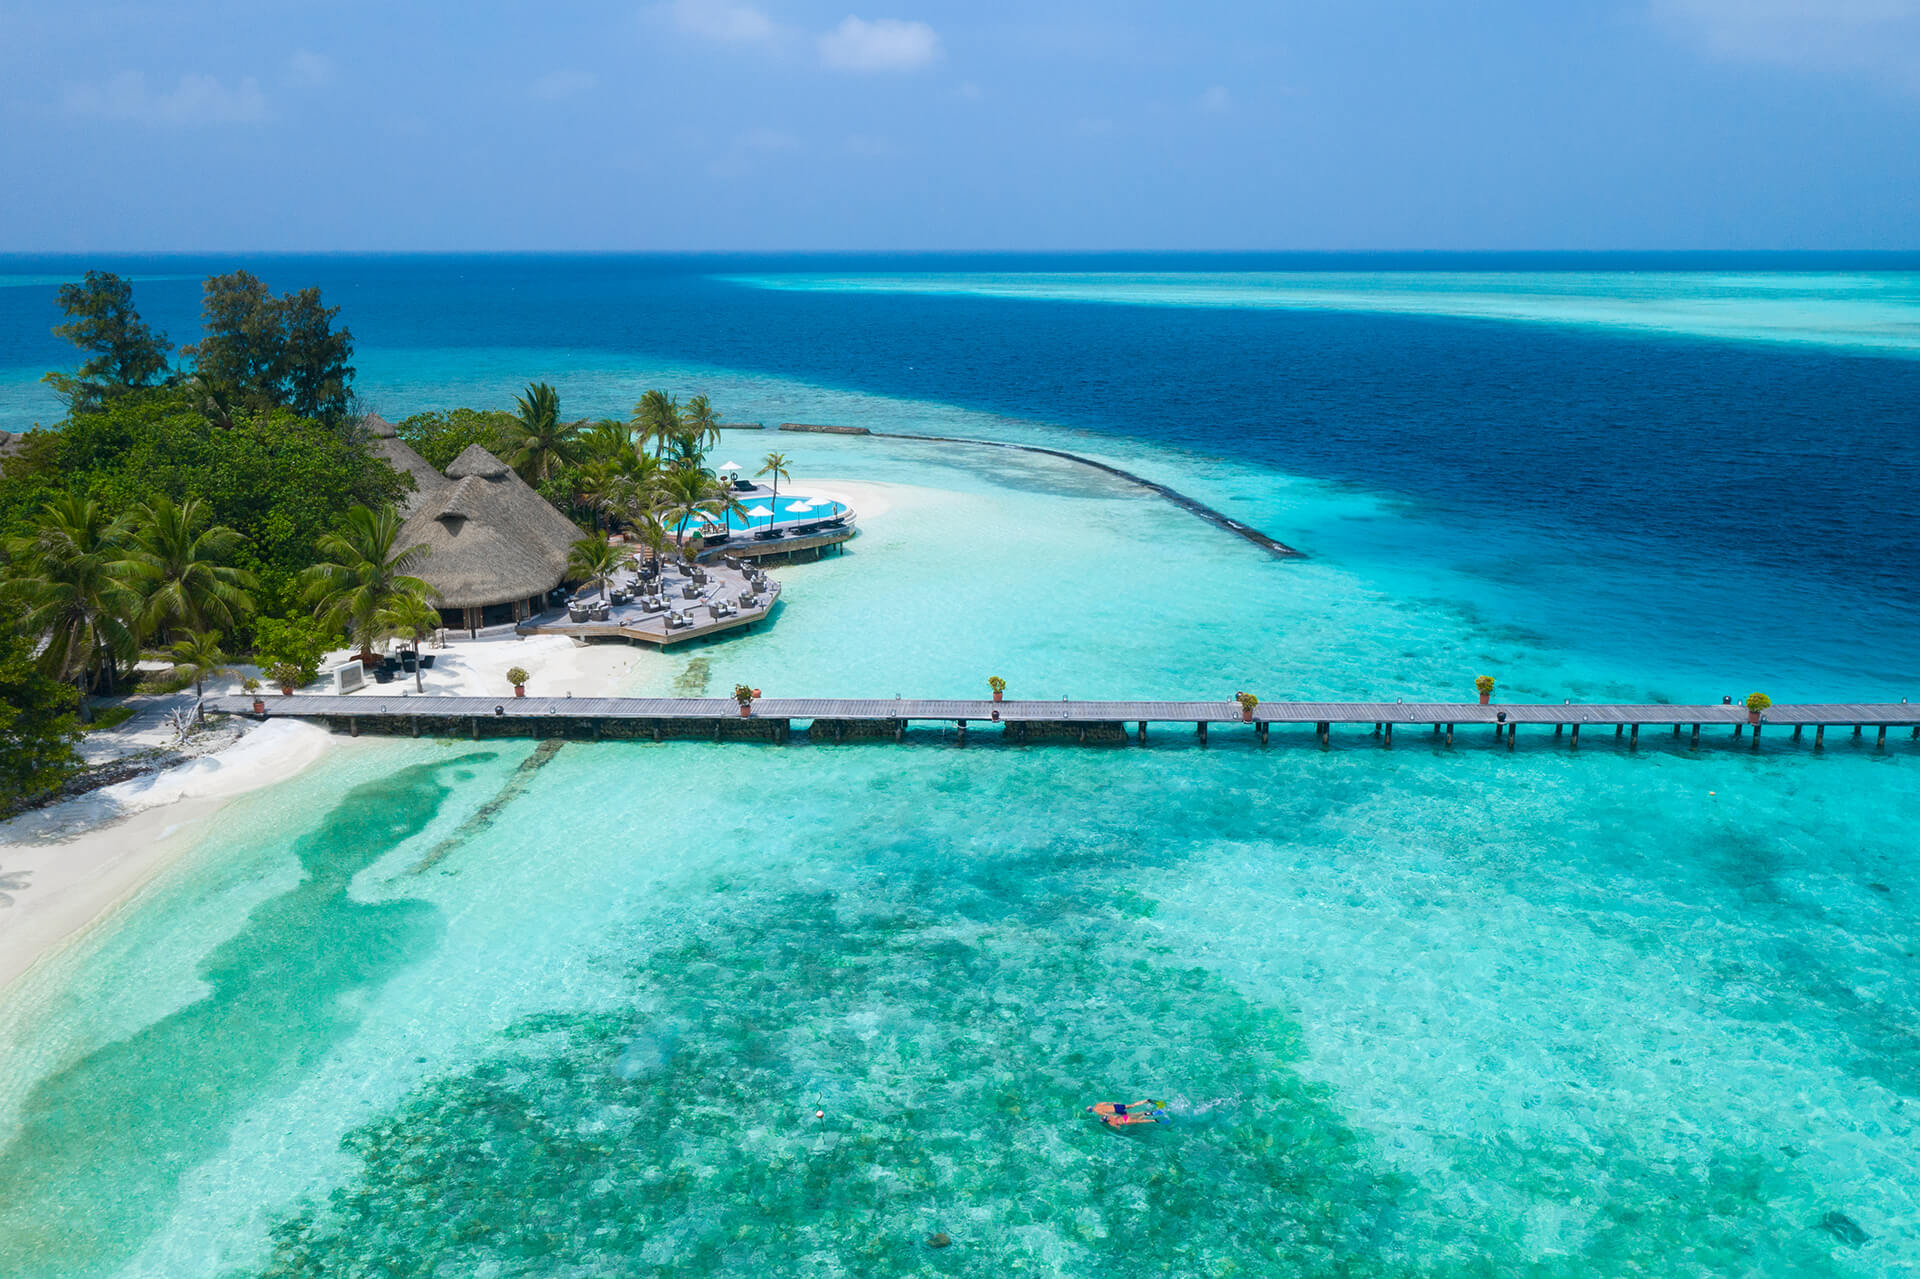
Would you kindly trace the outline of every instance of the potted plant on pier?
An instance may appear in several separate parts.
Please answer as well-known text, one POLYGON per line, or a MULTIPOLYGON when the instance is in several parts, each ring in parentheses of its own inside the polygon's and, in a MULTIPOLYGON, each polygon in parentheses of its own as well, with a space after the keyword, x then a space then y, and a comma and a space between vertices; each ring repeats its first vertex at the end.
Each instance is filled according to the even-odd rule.
POLYGON ((516 698, 523 698, 525 694, 525 685, 531 674, 525 669, 517 665, 512 667, 505 673, 507 678, 514 688, 514 694, 516 698))
POLYGON ((1770 697, 1762 692, 1755 692, 1748 695, 1745 701, 1750 724, 1757 725, 1761 722, 1762 713, 1772 705, 1770 697))
POLYGON ((749 717, 751 713, 751 703, 758 694, 758 690, 744 684, 736 684, 734 691, 734 697, 739 705, 739 709, 741 717, 749 717))
POLYGON ((988 682, 994 702, 999 702, 1003 700, 1003 694, 1007 685, 1004 678, 997 676, 990 676, 988 682))
POLYGON ((1480 704, 1485 705, 1489 704, 1495 685, 1494 677, 1483 675, 1476 678, 1475 686, 1479 694, 1480 704))
POLYGON ((261 683, 259 679, 252 677, 246 677, 242 685, 244 691, 252 695, 252 708, 255 714, 263 714, 265 710, 265 703, 260 695, 261 683))
POLYGON ((1259 701, 1257 696, 1249 692, 1241 691, 1234 694, 1234 699, 1240 706, 1243 722, 1252 723, 1255 709, 1259 701))
POLYGON ((306 672, 296 663, 289 661, 283 661, 274 664, 268 672, 270 679, 279 686, 284 696, 291 696, 296 686, 304 681, 306 672))

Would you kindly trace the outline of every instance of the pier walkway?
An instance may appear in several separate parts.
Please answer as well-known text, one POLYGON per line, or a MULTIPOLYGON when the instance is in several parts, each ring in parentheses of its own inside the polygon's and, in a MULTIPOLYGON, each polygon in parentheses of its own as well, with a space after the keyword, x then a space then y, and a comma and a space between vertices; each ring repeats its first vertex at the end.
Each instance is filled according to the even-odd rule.
MULTIPOLYGON (((1248 722, 1234 701, 993 701, 982 699, 759 699, 743 718, 735 701, 721 698, 483 698, 436 696, 266 694, 263 715, 321 721, 336 731, 429 736, 787 740, 796 723, 805 723, 811 741, 902 739, 912 724, 954 726, 963 742, 969 730, 995 729, 1009 741, 1145 742, 1150 726, 1182 727, 1205 741, 1210 728, 1242 728, 1263 744, 1274 726, 1311 728, 1322 746, 1330 744, 1336 729, 1362 728, 1390 746, 1395 730, 1423 730, 1450 745, 1457 731, 1492 728, 1492 739, 1512 747, 1522 724, 1579 746, 1583 728, 1637 746, 1642 728, 1667 728, 1697 747, 1703 727, 1757 743, 1763 731, 1823 743, 1828 729, 1850 730, 1856 739, 1872 728, 1876 745, 1885 745, 1888 729, 1908 729, 1910 738, 1920 738, 1920 706, 1899 703, 1774 705, 1755 726, 1742 705, 1385 703, 1261 702, 1248 722)), ((254 715, 250 696, 208 697, 207 712, 254 715)))

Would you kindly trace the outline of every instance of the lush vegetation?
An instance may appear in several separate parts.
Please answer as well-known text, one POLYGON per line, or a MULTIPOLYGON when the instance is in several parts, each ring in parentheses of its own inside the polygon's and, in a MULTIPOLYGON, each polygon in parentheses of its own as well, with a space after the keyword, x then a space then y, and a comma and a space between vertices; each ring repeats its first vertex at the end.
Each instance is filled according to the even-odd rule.
MULTIPOLYGON (((78 367, 46 375, 68 409, 57 429, 30 432, 0 467, 0 604, 7 627, 0 668, 8 705, 0 718, 0 806, 55 788, 73 766, 74 719, 90 719, 89 697, 117 693, 141 657, 172 658, 178 683, 202 687, 248 657, 279 686, 305 684, 344 635, 366 655, 395 635, 418 642, 437 628, 430 587, 417 575, 426 550, 401 544, 397 504, 412 485, 370 446, 352 387, 353 338, 315 288, 275 296, 254 275, 239 271, 205 280, 201 340, 180 350, 140 317, 129 281, 100 271, 58 289, 59 333, 78 348, 78 367)), ((705 451, 718 441, 718 416, 707 398, 646 391, 628 420, 566 420, 554 386, 533 382, 510 410, 462 408, 404 418, 397 433, 441 470, 474 443, 494 453, 590 533, 575 550, 574 573, 603 584, 629 557, 607 534, 620 529, 655 556, 699 546, 670 530, 739 510, 729 487, 705 468, 705 451)))

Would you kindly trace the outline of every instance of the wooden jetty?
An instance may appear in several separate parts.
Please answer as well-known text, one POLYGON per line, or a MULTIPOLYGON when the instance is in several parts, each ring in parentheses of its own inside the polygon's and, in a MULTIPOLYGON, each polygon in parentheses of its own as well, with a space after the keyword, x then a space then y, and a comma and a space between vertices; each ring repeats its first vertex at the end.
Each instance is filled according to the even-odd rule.
POLYGON ((1637 749, 1642 729, 1663 729, 1697 749, 1703 728, 1757 749, 1762 732, 1822 747, 1831 728, 1860 739, 1872 729, 1874 746, 1885 747, 1889 729, 1907 729, 1909 739, 1920 739, 1920 706, 1898 703, 1773 705, 1755 725, 1742 705, 1261 702, 1249 721, 1232 701, 1004 701, 977 699, 759 699, 745 717, 731 698, 488 698, 370 693, 352 695, 266 695, 257 713, 251 696, 208 697, 203 708, 212 713, 307 719, 341 732, 413 736, 621 739, 789 740, 800 724, 809 741, 902 740, 913 725, 956 728, 959 742, 985 729, 1009 742, 1145 743, 1152 727, 1184 729, 1204 744, 1211 730, 1244 730, 1243 736, 1265 745, 1273 728, 1310 728, 1320 747, 1331 746, 1338 729, 1360 729, 1390 748, 1397 727, 1451 746, 1458 732, 1473 730, 1512 750, 1521 725, 1578 749, 1583 731, 1637 749))

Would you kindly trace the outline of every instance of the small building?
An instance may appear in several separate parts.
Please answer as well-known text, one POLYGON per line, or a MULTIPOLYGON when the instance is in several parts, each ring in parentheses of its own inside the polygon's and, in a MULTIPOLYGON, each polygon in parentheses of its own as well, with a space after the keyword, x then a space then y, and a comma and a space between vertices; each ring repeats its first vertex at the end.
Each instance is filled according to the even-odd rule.
MULTIPOLYGON (((483 627, 516 623, 544 609, 548 593, 568 579, 567 561, 573 543, 586 535, 495 456, 477 444, 470 446, 440 475, 420 459, 432 478, 427 483, 415 472, 416 500, 401 531, 399 546, 425 544, 431 553, 415 573, 440 592, 436 602, 447 626, 472 633, 483 627)), ((400 440, 390 441, 412 454, 400 440)))

